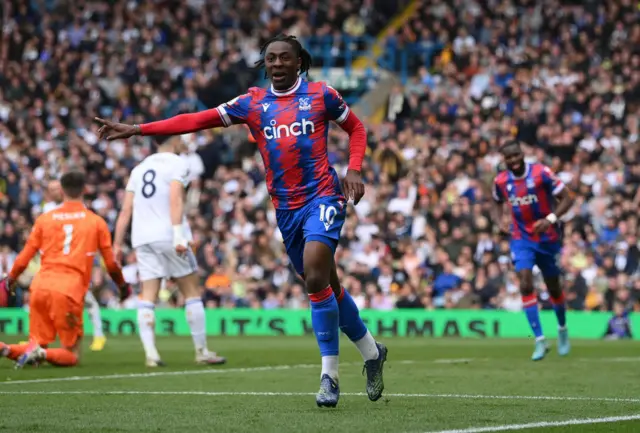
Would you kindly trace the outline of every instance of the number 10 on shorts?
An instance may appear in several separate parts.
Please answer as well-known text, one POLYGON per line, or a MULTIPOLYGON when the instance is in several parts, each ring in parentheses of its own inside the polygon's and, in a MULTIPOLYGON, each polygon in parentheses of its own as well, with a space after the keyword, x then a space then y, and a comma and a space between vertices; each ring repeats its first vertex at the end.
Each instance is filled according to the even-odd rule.
POLYGON ((335 220, 337 213, 337 209, 333 206, 327 206, 324 204, 319 204, 320 214, 320 221, 323 223, 327 232, 333 224, 335 220))

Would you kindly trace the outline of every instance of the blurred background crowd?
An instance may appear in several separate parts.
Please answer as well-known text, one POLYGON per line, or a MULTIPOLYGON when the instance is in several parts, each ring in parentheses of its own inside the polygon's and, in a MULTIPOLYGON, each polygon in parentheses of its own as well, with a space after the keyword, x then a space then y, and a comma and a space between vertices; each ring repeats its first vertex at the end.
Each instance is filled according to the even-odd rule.
MULTIPOLYGON (((577 310, 631 310, 640 300, 639 212, 640 206, 640 25, 638 5, 630 0, 595 1, 523 0, 248 0, 122 1, 6 0, 0 6, 3 27, 0 45, 0 273, 9 269, 28 234, 33 221, 51 201, 47 183, 69 168, 85 168, 90 182, 86 203, 113 227, 129 172, 156 144, 148 136, 108 144, 97 139, 94 115, 138 123, 217 106, 261 82, 263 72, 252 69, 262 42, 282 31, 302 37, 323 36, 339 51, 342 35, 383 35, 385 51, 433 47, 433 56, 411 56, 408 81, 391 89, 381 123, 364 118, 368 128, 368 150, 363 172, 367 187, 364 200, 349 212, 336 258, 342 280, 360 307, 379 309, 408 308, 521 309, 518 283, 512 269, 508 240, 491 218, 490 185, 500 166, 499 144, 512 137, 524 142, 528 161, 549 164, 574 193, 575 204, 564 224, 564 248, 561 259, 569 308, 577 310), (413 12, 403 25, 389 31, 388 22, 408 6, 413 12)), ((208 131, 168 139, 185 141, 195 173, 188 194, 190 223, 195 237, 203 294, 207 307, 302 308, 308 304, 301 283, 289 266, 266 189, 263 167, 254 142, 240 126, 223 131, 208 131)), ((329 159, 342 175, 348 160, 348 136, 337 127, 330 132, 329 159)), ((97 262, 92 287, 103 306, 118 308, 111 283, 97 262)), ((137 284, 136 255, 130 251, 123 262, 126 279, 137 284)), ((161 295, 162 306, 179 305, 183 302, 168 281, 161 295)), ((20 283, 27 286, 39 263, 35 260, 20 283)), ((549 306, 544 284, 538 280, 541 304, 549 306)))

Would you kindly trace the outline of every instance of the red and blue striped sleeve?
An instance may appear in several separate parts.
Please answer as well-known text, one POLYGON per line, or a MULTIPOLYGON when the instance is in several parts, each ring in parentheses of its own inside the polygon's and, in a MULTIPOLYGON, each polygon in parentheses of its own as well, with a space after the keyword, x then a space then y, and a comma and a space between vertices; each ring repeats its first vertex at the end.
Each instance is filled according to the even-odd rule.
POLYGON ((544 187, 554 196, 558 195, 565 187, 565 184, 560 179, 550 168, 546 166, 542 166, 541 176, 542 178, 544 187))
POLYGON ((331 87, 325 84, 323 87, 323 95, 327 119, 335 121, 341 128, 349 134, 349 160, 348 169, 360 172, 366 151, 367 141, 366 129, 358 117, 350 109, 339 93, 331 87))
POLYGON ((166 119, 139 125, 141 134, 145 136, 162 135, 174 135, 185 134, 213 128, 225 126, 224 121, 220 113, 217 109, 208 109, 201 112, 182 114, 166 119))
POLYGON ((323 93, 325 107, 328 119, 334 121, 339 124, 343 123, 348 117, 350 110, 348 106, 340 94, 336 90, 326 84, 323 93))
POLYGON ((239 96, 226 103, 222 104, 215 109, 220 113, 220 115, 226 127, 238 124, 246 124, 248 119, 253 95, 251 90, 247 93, 239 96))
POLYGON ((247 123, 254 93, 256 92, 255 88, 251 88, 248 93, 239 96, 226 103, 214 108, 195 113, 182 114, 163 120, 140 125, 141 135, 171 135, 184 134, 219 127, 227 127, 237 124, 242 124, 247 123))

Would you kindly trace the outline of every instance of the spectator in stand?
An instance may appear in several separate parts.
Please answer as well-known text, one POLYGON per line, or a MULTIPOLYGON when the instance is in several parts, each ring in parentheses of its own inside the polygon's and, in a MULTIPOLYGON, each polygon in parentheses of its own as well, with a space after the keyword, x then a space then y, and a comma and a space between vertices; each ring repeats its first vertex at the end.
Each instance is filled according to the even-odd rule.
POLYGON ((629 313, 621 303, 616 303, 614 306, 614 316, 609 320, 607 328, 605 332, 604 338, 610 340, 614 340, 631 338, 632 336, 628 314, 629 313))

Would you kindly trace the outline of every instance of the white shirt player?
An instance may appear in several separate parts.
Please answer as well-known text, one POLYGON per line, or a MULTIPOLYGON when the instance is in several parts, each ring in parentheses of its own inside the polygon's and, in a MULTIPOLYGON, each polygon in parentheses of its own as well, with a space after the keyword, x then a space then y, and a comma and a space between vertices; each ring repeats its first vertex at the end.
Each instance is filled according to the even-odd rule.
MULTIPOLYGON (((133 202, 131 239, 133 248, 157 242, 173 242, 173 230, 170 215, 169 187, 172 181, 179 181, 186 187, 189 182, 189 171, 188 166, 183 158, 171 152, 161 152, 149 156, 133 169, 125 190, 134 194, 133 202)), ((183 225, 184 237, 188 242, 192 241, 192 235, 186 217, 183 215, 183 225)))
POLYGON ((61 206, 61 204, 54 201, 48 201, 50 202, 46 202, 42 207, 42 213, 46 213, 50 211, 54 210, 61 206))

